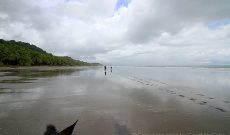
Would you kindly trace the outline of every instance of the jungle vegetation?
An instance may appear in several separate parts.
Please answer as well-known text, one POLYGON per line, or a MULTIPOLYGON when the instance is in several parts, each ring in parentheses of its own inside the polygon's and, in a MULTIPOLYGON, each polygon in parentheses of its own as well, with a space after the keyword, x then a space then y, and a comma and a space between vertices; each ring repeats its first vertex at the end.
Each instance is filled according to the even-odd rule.
POLYGON ((48 53, 42 49, 34 45, 27 43, 19 41, 9 40, 11 41, 5 41, 7 40, 0 39, 0 66, 9 66, 13 65, 18 66, 40 66, 44 65, 51 66, 96 66, 101 64, 95 63, 89 63, 78 60, 72 59, 71 57, 65 56, 56 56, 50 53, 48 53))

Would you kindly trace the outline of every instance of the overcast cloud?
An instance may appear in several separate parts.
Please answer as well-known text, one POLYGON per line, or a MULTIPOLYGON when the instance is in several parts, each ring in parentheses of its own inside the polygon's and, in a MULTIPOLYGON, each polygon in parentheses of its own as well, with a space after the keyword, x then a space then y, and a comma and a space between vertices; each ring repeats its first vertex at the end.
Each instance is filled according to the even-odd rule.
POLYGON ((8 40, 18 40, 34 44, 56 55, 67 55, 74 58, 90 62, 99 62, 104 64, 121 65, 137 65, 141 66, 168 65, 209 65, 230 64, 230 0, 38 0, 0 0, 0 38, 8 40))

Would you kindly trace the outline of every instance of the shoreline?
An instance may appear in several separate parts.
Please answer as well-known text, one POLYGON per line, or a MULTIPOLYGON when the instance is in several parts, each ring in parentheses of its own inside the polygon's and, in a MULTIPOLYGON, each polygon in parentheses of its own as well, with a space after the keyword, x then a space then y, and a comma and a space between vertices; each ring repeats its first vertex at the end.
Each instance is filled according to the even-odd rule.
POLYGON ((79 69, 83 68, 96 67, 102 67, 100 66, 49 66, 43 65, 41 66, 0 66, 0 71, 3 70, 19 69, 30 69, 34 70, 32 69, 37 70, 48 70, 63 69, 79 69))

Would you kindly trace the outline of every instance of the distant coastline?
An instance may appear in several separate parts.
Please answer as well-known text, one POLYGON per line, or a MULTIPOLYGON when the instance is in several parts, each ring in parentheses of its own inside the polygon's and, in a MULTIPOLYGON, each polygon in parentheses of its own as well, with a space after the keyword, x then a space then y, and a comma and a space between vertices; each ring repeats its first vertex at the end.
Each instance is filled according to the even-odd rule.
POLYGON ((3 67, 12 67, 31 66, 99 66, 102 64, 98 63, 88 63, 83 61, 77 60, 74 59, 68 56, 56 56, 50 53, 48 53, 42 49, 34 45, 27 43, 19 41, 15 41, 13 40, 7 41, 3 39, 0 39, 0 66, 3 67))
POLYGON ((173 67, 178 68, 182 67, 180 68, 187 68, 185 67, 190 68, 230 68, 230 65, 192 65, 188 66, 184 65, 186 66, 140 66, 143 67, 170 67, 174 68, 173 67))
POLYGON ((191 65, 177 66, 125 66, 115 65, 113 66, 122 67, 138 67, 142 68, 140 67, 146 68, 144 67, 149 68, 154 67, 152 68, 156 67, 169 68, 230 68, 230 65, 191 65))

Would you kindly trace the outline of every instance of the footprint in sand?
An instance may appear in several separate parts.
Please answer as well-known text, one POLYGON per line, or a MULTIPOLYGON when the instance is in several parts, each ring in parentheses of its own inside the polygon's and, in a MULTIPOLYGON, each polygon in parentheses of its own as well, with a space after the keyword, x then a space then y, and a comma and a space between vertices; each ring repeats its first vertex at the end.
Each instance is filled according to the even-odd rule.
POLYGON ((221 108, 216 107, 214 108, 222 112, 226 112, 227 111, 221 108))
POLYGON ((205 101, 203 101, 198 104, 203 105, 207 104, 207 102, 205 101))
POLYGON ((186 97, 183 95, 178 95, 181 97, 186 97))
POLYGON ((190 98, 191 101, 195 101, 197 99, 193 98, 190 98))
POLYGON ((226 103, 230 103, 229 101, 223 101, 226 103))
POLYGON ((211 107, 219 111, 223 112, 227 112, 227 111, 221 108, 210 105, 210 107, 211 107))
POLYGON ((215 98, 209 97, 207 98, 209 99, 213 99, 215 98))
POLYGON ((197 94, 195 95, 204 96, 203 94, 202 94, 197 94))

